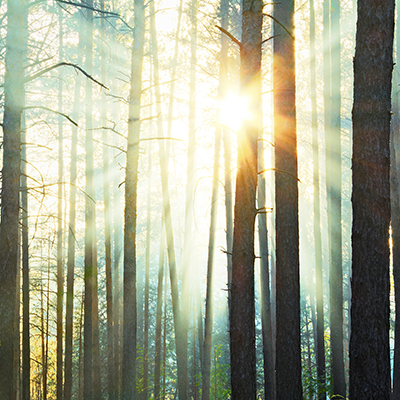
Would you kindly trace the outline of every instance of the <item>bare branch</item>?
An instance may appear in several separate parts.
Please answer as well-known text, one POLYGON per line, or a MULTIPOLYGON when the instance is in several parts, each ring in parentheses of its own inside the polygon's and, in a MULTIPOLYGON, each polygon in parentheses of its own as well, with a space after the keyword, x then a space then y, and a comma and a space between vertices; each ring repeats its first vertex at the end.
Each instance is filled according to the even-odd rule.
POLYGON ((275 35, 274 35, 262 41, 261 44, 263 44, 267 42, 272 39, 276 38, 277 37, 281 35, 279 34, 275 35))
POLYGON ((263 15, 268 17, 270 18, 281 26, 288 34, 293 40, 295 40, 294 36, 290 33, 288 29, 275 18, 271 15, 266 13, 263 13, 263 15))
POLYGON ((217 25, 214 26, 217 28, 226 35, 241 48, 242 46, 241 42, 231 34, 223 28, 217 25))
POLYGON ((61 62, 56 64, 42 70, 31 76, 26 76, 24 82, 26 83, 31 81, 35 79, 52 70, 61 66, 70 66, 78 70, 79 71, 88 78, 100 86, 107 90, 109 90, 109 88, 108 88, 100 82, 95 79, 82 69, 82 68, 75 64, 71 63, 63 62, 61 62))
POLYGON ((26 110, 27 109, 42 109, 60 115, 64 117, 77 127, 78 127, 78 124, 67 115, 61 112, 42 106, 28 106, 23 108, 26 110))

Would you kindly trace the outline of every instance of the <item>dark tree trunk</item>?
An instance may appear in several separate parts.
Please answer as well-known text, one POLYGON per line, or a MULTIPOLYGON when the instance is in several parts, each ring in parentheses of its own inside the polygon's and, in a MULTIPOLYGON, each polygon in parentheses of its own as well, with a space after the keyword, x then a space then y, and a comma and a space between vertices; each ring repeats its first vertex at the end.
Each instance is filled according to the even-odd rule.
POLYGON ((238 156, 234 216, 234 227, 232 257, 231 309, 230 332, 231 378, 233 400, 256 399, 255 322, 254 289, 254 234, 256 211, 256 192, 258 172, 257 152, 261 121, 261 56, 262 0, 242 0, 242 36, 240 53, 241 61, 241 85, 242 95, 248 96, 249 108, 252 118, 244 121, 238 139, 238 156))
POLYGON ((313 168, 314 206, 314 233, 315 255, 316 285, 317 309, 317 324, 316 347, 318 390, 318 400, 326 400, 325 373, 325 356, 324 333, 324 315, 323 292, 323 277, 322 254, 321 226, 320 215, 320 199, 319 154, 318 125, 317 105, 316 82, 316 60, 315 37, 315 23, 314 0, 310 0, 310 61, 311 91, 312 123, 313 168))
POLYGON ((274 40, 274 61, 273 70, 275 150, 275 218, 276 228, 276 378, 277 400, 289 399, 293 400, 302 399, 300 339, 300 296, 299 273, 298 195, 297 157, 296 113, 295 104, 295 54, 294 39, 282 28, 281 23, 293 36, 294 30, 294 0, 285 0, 278 4, 274 4, 274 16, 281 24, 274 22, 274 35, 281 35, 274 40))
MULTIPOLYGON (((92 100, 92 86, 90 80, 86 80, 86 131, 85 142, 86 156, 86 165, 85 169, 86 183, 85 190, 87 195, 85 197, 85 245, 84 268, 85 294, 84 317, 84 396, 85 400, 92 400, 94 394, 93 389, 93 306, 94 292, 95 288, 94 281, 94 264, 95 262, 93 241, 94 211, 93 195, 94 191, 93 180, 93 153, 92 108, 91 104, 92 100)), ((92 74, 92 57, 93 15, 93 11, 88 9, 87 14, 85 38, 85 69, 88 74, 92 74)), ((93 7, 93 0, 87 0, 88 7, 93 7)))
POLYGON ((25 0, 10 0, 8 4, 7 17, 8 15, 6 44, 4 90, 4 114, 2 126, 3 130, 3 159, 1 205, 0 246, 0 258, 1 262, 0 273, 0 343, 0 398, 6 400, 14 400, 18 384, 17 378, 15 374, 18 363, 16 356, 16 350, 20 346, 15 340, 15 332, 19 331, 19 320, 16 314, 19 296, 17 278, 19 266, 19 209, 21 162, 21 123, 24 97, 23 72, 25 57, 25 0))
MULTIPOLYGON (((269 265, 268 236, 266 212, 266 188, 265 175, 261 173, 258 180, 258 197, 257 201, 260 212, 258 216, 260 257, 261 257, 260 268, 260 301, 263 347, 264 383, 264 388, 265 398, 271 400, 275 400, 275 373, 272 329, 271 310, 270 278, 269 271, 269 265)), ((259 140, 259 154, 258 171, 264 171, 264 142, 259 140)))
POLYGON ((389 309, 389 235, 390 213, 390 145, 391 84, 393 64, 394 0, 388 0, 377 2, 373 0, 359 0, 354 65, 354 101, 352 115, 353 124, 352 193, 353 218, 352 237, 352 286, 350 357, 350 399, 390 399, 389 309))
POLYGON ((390 190, 391 196, 391 220, 393 247, 392 249, 393 257, 393 270, 395 293, 395 310, 396 314, 395 321, 394 367, 393 370, 393 391, 392 400, 400 400, 400 188, 399 184, 400 174, 400 121, 399 108, 400 60, 400 20, 397 16, 396 27, 396 65, 392 88, 392 112, 393 114, 391 128, 391 186, 390 190))

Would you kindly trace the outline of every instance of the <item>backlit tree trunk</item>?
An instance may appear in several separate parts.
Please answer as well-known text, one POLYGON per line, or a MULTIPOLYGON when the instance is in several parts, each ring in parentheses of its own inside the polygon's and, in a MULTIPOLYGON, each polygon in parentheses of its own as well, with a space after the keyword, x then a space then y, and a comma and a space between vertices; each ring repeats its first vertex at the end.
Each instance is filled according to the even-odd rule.
POLYGON ((145 25, 144 0, 134 0, 134 7, 135 15, 134 19, 135 25, 134 38, 131 56, 131 82, 129 98, 129 109, 127 155, 127 160, 125 184, 125 219, 124 242, 124 268, 123 321, 122 384, 122 400, 130 400, 136 398, 136 350, 137 336, 136 260, 137 191, 138 173, 140 129, 140 118, 142 83, 142 71, 145 25))
POLYGON ((275 151, 275 193, 276 259, 276 376, 277 400, 289 399, 297 400, 302 398, 300 337, 300 299, 299 266, 298 201, 297 148, 295 93, 295 64, 294 21, 294 0, 284 0, 274 6, 274 17, 280 24, 274 21, 274 35, 281 35, 274 39, 274 61, 273 70, 275 151), (290 32, 292 37, 282 28, 281 24, 290 32))
POLYGON ((389 315, 389 235, 390 213, 390 140, 391 84, 393 64, 394 1, 359 0, 354 65, 354 99, 352 115, 353 124, 352 191, 353 220, 352 235, 352 284, 350 358, 350 399, 389 399, 390 393, 389 315))
POLYGON ((14 400, 18 385, 17 378, 15 374, 18 363, 16 349, 20 345, 15 342, 15 332, 19 330, 19 320, 16 314, 18 287, 17 279, 19 264, 19 221, 21 158, 21 124, 24 96, 24 86, 23 82, 24 72, 23 67, 25 59, 25 29, 24 25, 25 17, 25 0, 9 0, 7 14, 8 18, 6 43, 4 89, 4 113, 2 126, 3 130, 3 155, 0 234, 0 330, 0 398, 6 400, 14 400))
POLYGON ((257 155, 258 151, 258 141, 260 134, 261 112, 261 56, 262 0, 242 0, 242 36, 240 53, 241 63, 241 94, 248 97, 250 118, 244 120, 238 135, 238 156, 234 216, 234 227, 232 257, 231 311, 230 330, 231 380, 233 400, 256 399, 255 319, 254 292, 254 235, 256 211, 256 192, 258 173, 257 155))

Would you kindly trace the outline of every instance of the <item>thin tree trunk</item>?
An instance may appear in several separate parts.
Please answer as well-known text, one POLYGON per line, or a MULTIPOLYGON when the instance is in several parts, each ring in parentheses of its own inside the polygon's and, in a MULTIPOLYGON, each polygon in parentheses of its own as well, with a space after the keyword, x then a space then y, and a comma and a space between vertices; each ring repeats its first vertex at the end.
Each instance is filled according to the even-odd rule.
POLYGON ((238 139, 238 153, 234 218, 234 227, 232 257, 231 314, 230 329, 231 379, 233 400, 251 400, 256 398, 256 367, 255 344, 254 267, 254 235, 256 211, 256 192, 258 172, 258 142, 260 134, 261 116, 261 49, 262 11, 263 5, 261 0, 242 0, 242 36, 240 52, 241 62, 241 94, 248 97, 249 108, 252 118, 244 121, 238 139))
POLYGON ((79 331, 79 344, 78 365, 78 399, 81 400, 83 399, 83 390, 82 377, 83 379, 82 366, 83 350, 82 339, 83 317, 85 300, 84 302, 84 291, 82 291, 81 308, 80 312, 79 331))
POLYGON ((274 72, 273 76, 274 84, 275 173, 276 257, 276 376, 277 400, 289 399, 293 400, 302 399, 300 332, 300 295, 299 272, 298 194, 297 160, 296 110, 295 105, 295 52, 293 35, 294 31, 294 0, 285 0, 278 4, 274 4, 274 18, 281 23, 274 22, 274 35, 281 35, 274 40, 274 72), (292 37, 282 29, 281 24, 291 33, 292 37))
POLYGON ((15 332, 19 332, 19 319, 16 314, 16 308, 19 304, 19 297, 17 277, 19 266, 19 209, 21 162, 21 124, 24 96, 24 86, 23 82, 25 53, 25 0, 14 0, 8 2, 7 17, 7 29, 5 63, 4 92, 3 141, 3 154, 1 208, 0 243, 0 257, 2 261, 0 269, 0 361, 0 398, 7 400, 14 398, 18 385, 16 370, 19 362, 16 356, 16 350, 20 346, 15 341, 15 332))
MULTIPOLYGON (((175 253, 170 200, 168 182, 168 172, 167 157, 165 147, 161 140, 159 142, 159 151, 161 174, 161 178, 163 197, 163 205, 165 220, 168 257, 170 276, 172 302, 173 308, 175 336, 177 359, 179 396, 180 400, 186 400, 188 396, 187 353, 187 345, 186 341, 187 335, 184 331, 182 321, 178 284, 178 280, 176 268, 175 253)), ((154 3, 150 2, 151 27, 150 32, 151 36, 154 71, 155 96, 157 108, 156 111, 159 116, 157 120, 158 137, 162 138, 164 136, 163 131, 163 125, 161 117, 161 97, 159 85, 160 81, 159 77, 158 50, 156 33, 154 3)))
POLYGON ((332 0, 331 5, 331 63, 332 67, 331 100, 331 124, 330 137, 326 139, 327 153, 327 172, 326 176, 328 195, 328 224, 330 247, 330 269, 329 275, 331 346, 333 391, 334 395, 346 397, 346 387, 344 371, 343 342, 343 303, 342 258, 341 191, 341 124, 340 116, 341 100, 340 90, 341 86, 340 41, 340 0, 332 0))
POLYGON ((400 23, 399 14, 397 14, 396 29, 396 64, 394 77, 392 87, 392 111, 393 115, 391 125, 391 189, 391 220, 393 247, 392 249, 393 255, 393 270, 395 293, 395 333, 394 356, 393 381, 393 391, 392 400, 400 400, 400 189, 399 185, 400 171, 400 156, 399 152, 400 138, 399 92, 400 76, 400 23))
POLYGON ((155 361, 154 384, 154 400, 160 400, 160 390, 161 368, 161 357, 162 349, 161 351, 162 328, 162 318, 163 296, 164 262, 165 264, 164 255, 165 239, 165 235, 164 222, 162 222, 159 255, 158 285, 157 290, 156 322, 155 343, 155 361))
MULTIPOLYGON (((77 159, 77 153, 78 131, 77 127, 72 125, 71 150, 70 180, 69 217, 67 266, 66 311, 65 334, 65 365, 64 400, 71 400, 72 396, 72 391, 73 339, 73 322, 74 300, 75 247, 76 207, 76 199, 77 159)), ((76 77, 74 92, 74 100, 72 114, 73 121, 79 121, 79 110, 81 105, 80 100, 81 78, 80 73, 76 77)), ((78 58, 77 64, 80 65, 82 61, 82 35, 79 31, 78 58)))
MULTIPOLYGON (((258 215, 259 233, 259 243, 261 260, 260 267, 260 283, 261 287, 260 300, 263 348, 264 376, 264 391, 266 399, 274 400, 275 396, 275 384, 273 344, 271 312, 271 303, 269 265, 268 236, 266 212, 266 187, 265 176, 262 172, 258 178, 258 207, 261 213, 258 215)), ((258 170, 261 171, 265 170, 264 161, 264 142, 259 140, 258 165, 258 170)))
MULTIPOLYGON (((144 400, 147 400, 148 396, 148 382, 149 360, 148 358, 149 354, 149 311, 150 269, 150 257, 151 235, 151 192, 152 184, 151 186, 152 157, 152 147, 150 142, 148 150, 148 167, 147 176, 148 180, 147 195, 147 210, 146 233, 146 237, 145 282, 144 305, 144 335, 143 358, 143 382, 142 395, 144 400)), ((150 134, 152 131, 150 128, 150 134)))
POLYGON ((316 61, 315 38, 315 23, 314 0, 310 0, 310 72, 311 80, 310 84, 311 88, 312 126, 313 165, 313 176, 314 180, 313 184, 314 190, 314 233, 315 255, 316 285, 317 309, 317 334, 316 339, 318 394, 318 399, 322 400, 326 399, 325 375, 325 357, 324 334, 324 318, 323 295, 323 280, 322 257, 322 250, 320 212, 320 192, 319 169, 319 152, 318 131, 317 108, 316 85, 316 61))
POLYGON ((168 272, 168 271, 169 270, 165 269, 165 273, 164 294, 164 310, 163 333, 163 348, 162 371, 163 377, 162 390, 162 399, 165 400, 166 396, 166 370, 167 348, 167 295, 168 272))
POLYGON ((220 166, 221 136, 221 127, 219 123, 217 123, 215 134, 215 142, 214 165, 211 204, 211 209, 207 266, 206 302, 205 311, 204 336, 204 345, 202 369, 202 400, 210 400, 211 376, 211 360, 212 340, 213 318, 213 287, 214 261, 216 234, 218 207, 219 172, 220 166))
MULTIPOLYGON (((196 143, 196 77, 197 55, 197 14, 198 0, 191 0, 189 13, 191 26, 190 37, 190 50, 191 54, 190 59, 189 102, 188 129, 187 164, 186 198, 185 211, 185 227, 183 255, 182 288, 181 315, 182 327, 181 325, 182 335, 182 358, 186 360, 188 356, 188 335, 189 315, 190 293, 190 280, 189 278, 192 273, 192 264, 191 260, 193 240, 193 219, 194 197, 195 173, 196 143)), ((185 390, 186 396, 188 396, 188 380, 187 361, 186 362, 186 368, 182 375, 186 385, 185 390)))
POLYGON ((130 400, 136 397, 136 344, 137 340, 136 281, 136 228, 138 167, 139 155, 140 123, 140 117, 142 82, 142 70, 145 26, 144 5, 144 0, 134 0, 134 7, 135 15, 134 19, 135 23, 134 41, 131 56, 131 79, 128 126, 127 160, 125 186, 125 220, 124 243, 124 263, 123 332, 122 400, 130 400))
MULTIPOLYGON (((56 392, 57 400, 63 400, 63 325, 62 321, 63 317, 64 276, 63 263, 63 217, 62 213, 63 199, 63 186, 62 182, 63 178, 63 125, 62 116, 59 114, 58 123, 58 173, 57 226, 57 302, 56 309, 57 319, 56 323, 57 345, 57 361, 56 384, 56 392)), ((59 62, 62 62, 63 32, 62 28, 63 24, 62 14, 63 10, 59 7, 59 62)), ((58 111, 62 113, 62 98, 63 82, 60 68, 59 72, 58 93, 58 111)))
POLYGON ((350 359, 350 374, 349 399, 389 399, 390 393, 389 302, 389 236, 390 214, 390 139, 391 97, 393 58, 394 0, 379 1, 359 0, 354 65, 354 99, 352 115, 353 126, 352 191, 353 220, 352 233, 352 280, 350 359), (379 40, 371 40, 371 32, 379 32, 379 40))
MULTIPOLYGON (((22 285, 23 299, 23 310, 22 353, 22 400, 30 400, 30 382, 31 378, 30 357, 30 300, 29 269, 29 251, 28 198, 27 173, 27 162, 26 145, 21 146, 21 159, 22 163, 21 168, 21 213, 22 235, 22 269, 23 281, 22 285)), ((22 123, 23 126, 21 140, 22 143, 26 143, 26 127, 24 117, 22 123)))
MULTIPOLYGON (((86 167, 85 171, 86 181, 85 191, 87 195, 85 198, 85 255, 84 260, 85 270, 84 274, 85 288, 84 329, 84 399, 91 400, 94 394, 93 379, 93 304, 95 286, 94 283, 94 265, 95 261, 93 251, 94 248, 93 243, 94 209, 93 196, 94 192, 93 179, 93 149, 92 112, 92 87, 90 79, 86 80, 86 130, 85 143, 86 155, 86 167)), ((85 69, 88 74, 92 74, 92 57, 93 15, 92 10, 87 10, 87 14, 85 38, 85 52, 86 56, 85 63, 85 69)), ((93 0, 87 0, 87 5, 93 8, 93 0)))
MULTIPOLYGON (((109 400, 115 400, 115 392, 116 378, 114 372, 114 345, 113 302, 113 288, 112 269, 111 240, 111 219, 110 204, 109 181, 109 165, 108 142, 108 131, 104 128, 102 133, 103 149, 103 187, 104 209, 104 225, 106 285, 107 321, 107 362, 108 390, 109 400)), ((101 36, 102 40, 101 53, 101 71, 102 83, 105 84, 107 79, 106 50, 106 35, 105 18, 101 18, 101 36)), ((105 127, 107 123, 107 106, 105 92, 102 90, 101 115, 101 126, 105 127)), ((104 0, 100 0, 100 9, 104 12, 104 0)))

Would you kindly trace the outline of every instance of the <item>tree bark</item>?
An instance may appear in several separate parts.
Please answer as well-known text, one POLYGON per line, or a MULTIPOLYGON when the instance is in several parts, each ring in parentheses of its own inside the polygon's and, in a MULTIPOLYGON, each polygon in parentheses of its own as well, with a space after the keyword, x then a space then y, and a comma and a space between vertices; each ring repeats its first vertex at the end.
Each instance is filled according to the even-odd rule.
POLYGON ((394 0, 382 1, 378 3, 372 0, 359 0, 354 65, 354 99, 352 115, 353 124, 352 193, 353 218, 352 237, 352 287, 350 357, 350 399, 389 399, 390 394, 389 310, 389 235, 390 213, 390 140, 391 84, 393 64, 394 0))
POLYGON ((16 314, 17 300, 19 296, 17 279, 19 264, 19 208, 21 165, 21 122, 24 98, 24 87, 23 82, 24 72, 23 68, 25 57, 25 0, 10 0, 8 4, 7 17, 8 15, 7 29, 5 63, 4 93, 3 140, 3 156, 0 235, 0 258, 1 262, 0 275, 0 343, 0 398, 7 400, 13 400, 17 389, 18 382, 15 374, 18 363, 15 350, 20 346, 15 341, 15 332, 19 330, 19 320, 16 314))
POLYGON ((393 389, 392 400, 400 400, 400 189, 399 185, 400 171, 400 156, 399 151, 400 147, 400 121, 399 108, 400 60, 400 21, 398 15, 396 23, 396 65, 392 88, 392 112, 393 114, 391 126, 391 185, 390 189, 391 197, 391 220, 393 247, 392 246, 393 260, 393 270, 395 294, 395 333, 394 356, 393 381, 393 389))
POLYGON ((295 68, 294 27, 294 0, 286 0, 274 6, 274 17, 281 23, 273 22, 274 35, 281 35, 274 39, 274 61, 273 70, 275 151, 275 184, 276 248, 276 376, 277 400, 289 399, 294 400, 302 398, 300 335, 300 296, 299 273, 298 195, 297 160, 296 112, 295 103, 295 68), (292 37, 282 28, 280 24, 286 27, 292 37))
MULTIPOLYGON (((103 149, 103 188, 104 210, 104 234, 105 256, 106 284, 107 324, 107 362, 108 390, 109 400, 115 400, 116 377, 114 373, 114 341, 113 300, 113 287, 112 266, 111 243, 111 223, 109 179, 109 166, 108 141, 108 131, 104 128, 102 133, 103 149)), ((101 51, 101 82, 106 85, 107 77, 106 40, 106 35, 105 18, 101 18, 101 34, 102 42, 101 51)), ((101 126, 105 127, 107 123, 107 106, 105 92, 103 89, 101 103, 101 126)), ((100 9, 104 12, 104 0, 100 0, 100 9)))
MULTIPOLYGON (((63 322, 63 315, 64 277, 63 260, 63 216, 62 212, 63 202, 63 127, 62 115, 58 115, 58 167, 57 218, 57 302, 56 309, 57 319, 56 323, 57 345, 57 362, 56 385, 56 392, 57 400, 63 400, 63 322)), ((59 62, 62 62, 63 33, 62 26, 63 21, 61 8, 59 8, 59 62)), ((58 97, 58 111, 62 113, 62 93, 63 87, 62 74, 62 70, 59 68, 58 97)))
POLYGON ((155 343, 155 361, 154 384, 154 400, 159 400, 160 398, 161 366, 161 357, 162 349, 161 351, 162 329, 162 318, 163 296, 164 263, 165 263, 164 251, 165 243, 165 239, 164 220, 161 227, 161 233, 159 255, 158 285, 157 290, 156 322, 155 343))
POLYGON ((340 29, 340 0, 332 0, 331 5, 331 101, 331 125, 329 134, 326 138, 326 147, 327 171, 326 175, 328 199, 328 222, 330 257, 329 281, 330 305, 331 347, 333 390, 334 395, 346 397, 346 387, 344 371, 343 342, 343 293, 342 270, 342 248, 341 181, 341 118, 340 114, 341 108, 341 96, 340 92, 341 86, 340 29))
MULTIPOLYGON (((75 249, 76 205, 76 194, 77 190, 76 186, 77 170, 77 153, 78 129, 74 124, 71 128, 72 132, 71 141, 71 154, 70 177, 69 219, 68 240, 67 263, 67 277, 66 300, 65 342, 65 369, 64 373, 65 377, 64 386, 64 400, 71 400, 72 396, 73 337, 73 322, 74 300, 75 249)), ((72 117, 74 121, 79 121, 79 110, 81 105, 80 100, 81 78, 80 73, 76 77, 74 92, 74 99, 72 117)), ((77 64, 80 65, 82 61, 81 50, 82 52, 82 35, 79 31, 78 58, 77 64)))
POLYGON ((237 167, 232 258, 231 312, 230 329, 231 382, 233 400, 256 399, 255 322, 254 289, 254 234, 256 211, 256 192, 258 172, 258 164, 257 157, 261 120, 261 56, 262 0, 242 0, 242 36, 240 52, 241 66, 241 95, 247 96, 252 117, 243 122, 238 138, 238 158, 237 167))
POLYGON ((129 101, 128 135, 127 160, 125 186, 125 220, 124 243, 124 263, 123 332, 122 395, 122 400, 130 400, 136 397, 136 344, 137 340, 136 279, 136 250, 137 194, 140 127, 140 118, 142 83, 142 71, 145 27, 144 0, 134 0, 134 7, 135 15, 134 19, 135 23, 134 40, 131 55, 131 83, 129 101))
POLYGON ((312 119, 312 135, 313 157, 313 177, 314 199, 313 205, 314 217, 314 235, 315 257, 316 283, 317 311, 317 328, 316 347, 318 390, 318 400, 326 400, 325 354, 324 335, 324 315, 323 292, 323 277, 322 254, 321 226, 320 215, 320 194, 319 161, 319 150, 317 108, 316 81, 316 60, 315 37, 315 21, 314 0, 310 0, 310 55, 311 97, 312 119))
POLYGON ((217 223, 218 203, 220 158, 221 142, 221 125, 217 122, 215 134, 215 144, 212 191, 211 202, 211 210, 209 234, 209 239, 207 265, 206 303, 205 312, 204 335, 204 345, 202 369, 202 400, 210 400, 211 376, 211 360, 212 340, 213 318, 213 287, 214 261, 216 234, 217 223))

